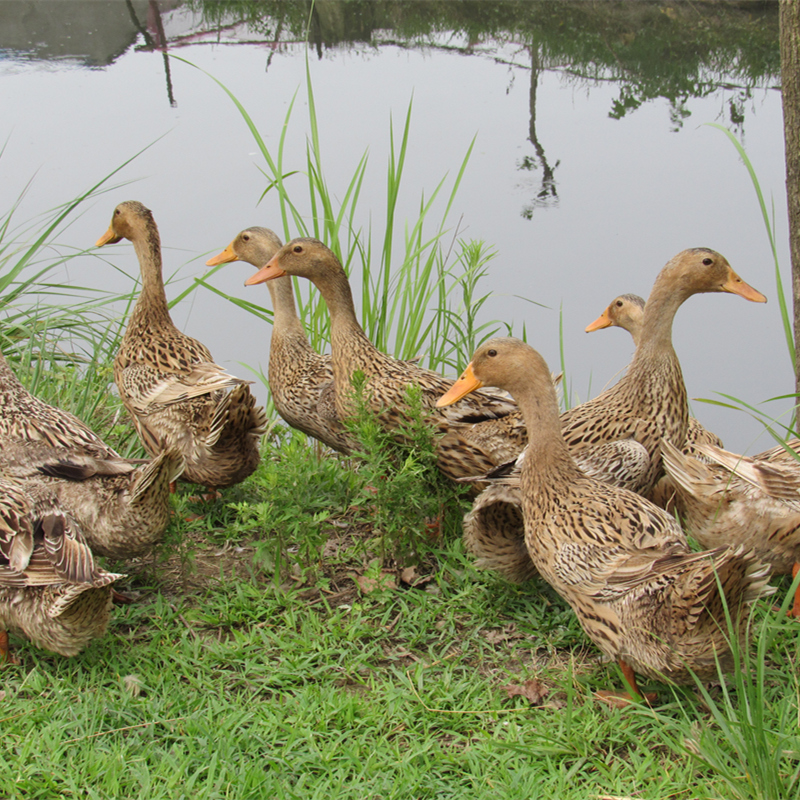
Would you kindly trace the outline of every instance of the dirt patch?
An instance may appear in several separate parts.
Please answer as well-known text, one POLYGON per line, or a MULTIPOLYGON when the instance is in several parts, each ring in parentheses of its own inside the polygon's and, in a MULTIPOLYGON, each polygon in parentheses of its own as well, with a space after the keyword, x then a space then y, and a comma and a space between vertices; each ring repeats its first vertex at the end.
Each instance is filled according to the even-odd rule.
POLYGON ((129 575, 128 582, 132 595, 146 587, 156 588, 169 598, 178 595, 187 596, 201 594, 210 587, 236 579, 252 580, 255 576, 253 561, 256 548, 255 544, 234 544, 230 542, 221 545, 209 542, 205 534, 198 532, 186 533, 183 543, 177 547, 162 546, 146 556, 125 562, 123 571, 129 575))

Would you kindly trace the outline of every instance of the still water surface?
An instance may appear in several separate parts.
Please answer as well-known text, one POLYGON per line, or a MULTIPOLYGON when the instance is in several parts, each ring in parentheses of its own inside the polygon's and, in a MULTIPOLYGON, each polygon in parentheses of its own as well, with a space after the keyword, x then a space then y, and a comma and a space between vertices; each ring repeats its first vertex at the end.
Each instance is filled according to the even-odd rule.
MULTIPOLYGON (((633 349, 626 333, 616 330, 587 335, 582 330, 619 292, 647 295, 660 266, 685 247, 707 246, 722 252, 744 279, 770 297, 765 307, 724 294, 692 297, 677 315, 674 338, 691 398, 716 398, 723 392, 755 405, 793 390, 793 375, 781 327, 771 252, 750 178, 725 135, 703 123, 728 121, 730 91, 719 90, 685 103, 690 115, 678 125, 666 100, 652 100, 619 120, 608 115, 621 90, 617 81, 577 79, 565 63, 543 67, 535 81, 535 133, 555 180, 555 194, 541 202, 542 167, 531 139, 531 50, 513 41, 472 43, 445 32, 425 46, 379 44, 332 48, 308 55, 328 184, 342 196, 363 152, 370 151, 359 224, 381 239, 390 124, 399 136, 407 105, 413 100, 411 138, 398 220, 414 217, 423 190, 428 197, 445 173, 454 176, 474 136, 477 141, 450 219, 457 236, 484 240, 497 250, 481 290, 493 293, 480 318, 507 320, 559 369, 559 313, 563 316, 565 366, 573 402, 597 393, 627 364, 633 349)), ((222 249, 242 227, 257 224, 282 229, 273 196, 259 203, 265 184, 253 139, 226 94, 202 71, 170 58, 168 84, 163 53, 143 50, 125 2, 108 11, 128 20, 98 28, 89 56, 86 27, 72 52, 64 44, 1 42, 0 79, 6 112, 0 121, 0 140, 9 140, 0 165, 0 204, 7 209, 34 177, 16 218, 27 219, 79 194, 146 145, 153 145, 119 174, 129 184, 94 202, 61 238, 64 246, 89 247, 105 230, 116 202, 138 198, 154 211, 165 250, 165 274, 176 274, 167 293, 173 296, 205 272, 204 259, 222 249)), ((246 107, 270 147, 276 149, 290 102, 298 93, 287 140, 286 168, 303 170, 308 131, 305 46, 287 41, 272 47, 243 25, 210 36, 197 17, 178 4, 161 4, 161 21, 176 53, 222 81, 246 107)), ((239 374, 266 368, 271 328, 201 287, 172 311, 177 325, 209 346, 217 361, 239 374)), ((790 287, 781 102, 774 80, 750 92, 739 132, 773 211, 785 286, 790 287)), ((772 444, 758 423, 743 413, 694 402, 692 411, 732 449, 752 453, 772 444)), ((88 256, 70 264, 69 279, 80 285, 116 286, 121 276, 105 261, 88 256)), ((268 305, 265 287, 243 288, 249 265, 232 264, 212 279, 222 291, 268 305)), ((128 243, 100 251, 107 261, 133 275, 139 270, 128 243)), ((766 405, 776 416, 789 406, 785 401, 766 405)))

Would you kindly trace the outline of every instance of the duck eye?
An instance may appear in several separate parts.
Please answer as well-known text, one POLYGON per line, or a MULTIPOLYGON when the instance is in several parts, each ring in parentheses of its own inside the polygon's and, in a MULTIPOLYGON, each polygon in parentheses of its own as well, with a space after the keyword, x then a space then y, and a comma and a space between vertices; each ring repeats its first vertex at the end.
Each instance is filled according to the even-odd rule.
POLYGON ((620 308, 623 306, 623 301, 619 300, 616 302, 616 306, 620 308))
POLYGON ((293 248, 293 252, 297 253, 301 253, 302 251, 302 246, 298 245, 297 245, 293 248))
POLYGON ((497 355, 497 351, 494 349, 490 349, 488 352, 488 356, 491 357, 496 357, 497 355))
POLYGON ((244 234, 242 238, 245 242, 249 241, 250 239, 249 235, 244 234))
POLYGON ((705 257, 707 258, 704 258, 702 263, 707 266, 711 265, 713 263, 711 258, 705 257))

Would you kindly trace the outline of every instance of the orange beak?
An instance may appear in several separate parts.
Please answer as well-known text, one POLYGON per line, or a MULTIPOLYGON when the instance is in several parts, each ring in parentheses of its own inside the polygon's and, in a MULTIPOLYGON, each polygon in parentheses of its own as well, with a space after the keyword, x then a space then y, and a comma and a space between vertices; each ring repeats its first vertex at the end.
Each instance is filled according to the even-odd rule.
POLYGON ((259 284, 288 274, 277 265, 277 254, 263 267, 260 270, 245 281, 246 286, 259 284))
POLYGON ((105 234, 96 241, 95 246, 100 247, 107 244, 112 243, 118 243, 123 237, 116 235, 112 227, 109 227, 105 234))
POLYGON ((722 291, 736 294, 752 302, 756 302, 767 303, 767 298, 744 281, 731 269, 729 272, 728 279, 722 287, 722 291))
POLYGON ((612 326, 612 321, 608 313, 608 308, 594 321, 585 327, 585 332, 591 332, 612 326))
POLYGON ((233 241, 226 249, 217 255, 207 260, 206 265, 211 266, 233 262, 239 260, 239 258, 233 250, 233 241))
POLYGON ((453 385, 436 403, 436 407, 440 408, 451 405, 461 399, 468 394, 484 385, 481 381, 476 378, 473 371, 472 363, 470 362, 458 380, 453 385))

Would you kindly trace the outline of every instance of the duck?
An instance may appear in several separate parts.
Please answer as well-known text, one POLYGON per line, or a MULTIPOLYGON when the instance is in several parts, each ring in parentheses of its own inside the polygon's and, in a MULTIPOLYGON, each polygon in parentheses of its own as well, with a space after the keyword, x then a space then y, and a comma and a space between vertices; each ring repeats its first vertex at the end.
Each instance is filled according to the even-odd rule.
POLYGON ((564 435, 571 452, 575 454, 604 442, 625 439, 637 428, 636 438, 646 449, 651 459, 639 492, 650 495, 663 473, 659 443, 665 438, 681 449, 685 444, 689 422, 688 400, 679 361, 672 343, 672 327, 674 318, 681 305, 693 294, 719 292, 733 293, 751 302, 766 303, 766 297, 741 279, 723 255, 709 248, 697 247, 684 250, 673 257, 659 272, 645 306, 641 330, 634 357, 625 374, 616 384, 592 399, 563 412, 560 417, 564 435))
POLYGON ((129 412, 146 451, 154 457, 164 450, 180 452, 186 462, 181 480, 207 487, 213 496, 219 489, 241 482, 258 467, 260 439, 267 427, 266 410, 257 405, 247 382, 232 375, 213 362, 207 346, 177 329, 170 316, 163 280, 160 237, 152 212, 138 201, 127 201, 116 205, 108 231, 95 243, 98 247, 127 238, 133 245, 141 268, 142 288, 131 314, 113 365, 115 382, 123 404, 129 412))
POLYGON ((94 639, 105 633, 110 619, 112 600, 112 583, 126 576, 106 571, 98 565, 75 520, 61 509, 55 497, 43 487, 29 487, 4 474, 0 478, 0 658, 10 661, 8 632, 20 633, 37 646, 66 657, 76 656, 94 639))
POLYGON ((288 275, 307 278, 318 288, 329 310, 331 322, 331 354, 334 379, 336 410, 341 420, 353 415, 352 380, 354 373, 361 372, 367 379, 365 394, 387 430, 398 431, 406 420, 406 391, 411 384, 420 388, 422 405, 439 434, 437 444, 438 466, 445 475, 454 479, 482 474, 516 456, 524 446, 526 434, 521 418, 513 402, 506 396, 496 392, 482 391, 469 400, 445 411, 436 411, 436 401, 453 381, 410 362, 396 359, 382 352, 370 341, 357 319, 350 283, 340 261, 333 251, 318 239, 302 237, 288 242, 256 273, 245 281, 246 285, 254 285, 288 275))
MULTIPOLYGON (((475 559, 475 566, 498 574, 511 583, 520 584, 536 577, 537 573, 526 548, 522 513, 521 468, 525 455, 524 450, 511 469, 500 468, 480 478, 482 488, 463 520, 463 540, 465 548, 475 559)), ((638 491, 651 461, 646 449, 634 438, 601 444, 597 447, 584 449, 575 455, 576 463, 584 473, 609 484, 632 491, 638 491)))
MULTIPOLYGON (((275 409, 284 421, 292 427, 320 441, 340 453, 349 454, 354 450, 354 442, 337 414, 333 373, 330 355, 318 353, 311 345, 297 313, 291 277, 285 276, 267 282, 274 311, 268 367, 268 382, 275 409)), ((258 269, 267 263, 283 245, 281 239, 269 228, 253 226, 239 232, 226 249, 206 261, 208 267, 242 260, 258 269)))
POLYGON ((677 684, 714 680, 719 668, 730 671, 734 662, 726 628, 726 606, 730 613, 735 635, 744 645, 749 605, 770 592, 767 566, 745 547, 720 547, 701 553, 692 552, 683 531, 674 518, 639 494, 612 486, 587 476, 578 468, 563 431, 557 400, 544 358, 529 345, 515 338, 494 338, 479 346, 461 377, 439 401, 442 407, 487 384, 508 391, 516 400, 529 432, 529 453, 522 465, 521 484, 526 547, 537 572, 570 604, 586 634, 605 655, 618 662, 630 693, 602 692, 602 699, 629 701, 641 695, 636 675, 677 684))
POLYGON ((140 461, 133 460, 126 462, 131 471, 117 474, 107 474, 97 467, 98 459, 88 459, 73 449, 51 447, 42 443, 5 443, 0 453, 0 471, 21 482, 27 491, 47 492, 75 521, 88 545, 96 555, 125 560, 144 555, 161 542, 172 515, 171 486, 184 470, 184 456, 176 451, 163 451, 154 458, 140 461))
MULTIPOLYGON (((697 445, 697 454, 681 452, 668 443, 662 445, 667 473, 675 487, 681 517, 687 530, 703 547, 712 548, 723 544, 740 545, 751 549, 778 574, 791 574, 794 579, 800 569, 800 466, 793 453, 800 451, 800 440, 796 439, 752 457, 737 454, 707 443, 697 445)), ((800 589, 797 589, 789 613, 793 618, 800 618, 800 589)))
MULTIPOLYGON (((640 493, 672 512, 679 504, 673 487, 663 474, 659 445, 663 436, 685 448, 690 428, 693 441, 714 440, 714 435, 689 420, 687 397, 679 362, 671 341, 672 322, 679 306, 694 293, 722 291, 734 293, 754 302, 767 302, 765 297, 740 279, 723 256, 707 248, 690 248, 679 253, 666 264, 657 277, 647 304, 633 294, 617 297, 600 317, 586 328, 590 331, 609 326, 613 317, 631 328, 638 347, 626 374, 616 385, 589 401, 559 415, 570 451, 583 471, 612 485, 640 493)), ((528 579, 533 574, 522 544, 521 520, 519 486, 522 464, 527 456, 525 449, 515 459, 494 468, 481 477, 486 495, 477 497, 464 522, 465 548, 477 558, 476 565, 493 570, 513 582, 528 579), (503 482, 504 488, 489 488, 486 482, 503 482)))
POLYGON ((160 452, 154 459, 143 462, 123 457, 75 415, 46 403, 25 388, 4 357, 0 353, 0 467, 28 487, 36 484, 47 489, 76 521, 89 545, 97 554, 117 558, 130 558, 141 555, 162 539, 171 516, 170 485, 183 471, 184 457, 176 450, 160 452))
MULTIPOLYGON (((636 347, 641 334, 644 316, 645 300, 637 294, 627 293, 618 296, 610 303, 600 316, 584 328, 587 333, 611 327, 619 327, 628 332, 631 336, 636 347)), ((692 455, 696 453, 695 444, 709 444, 722 448, 723 443, 720 437, 707 429, 693 416, 689 416, 686 437, 682 452, 692 455)))

